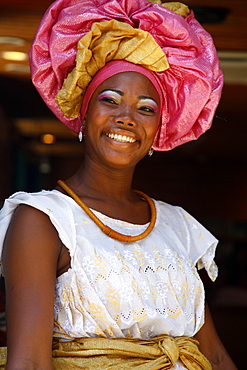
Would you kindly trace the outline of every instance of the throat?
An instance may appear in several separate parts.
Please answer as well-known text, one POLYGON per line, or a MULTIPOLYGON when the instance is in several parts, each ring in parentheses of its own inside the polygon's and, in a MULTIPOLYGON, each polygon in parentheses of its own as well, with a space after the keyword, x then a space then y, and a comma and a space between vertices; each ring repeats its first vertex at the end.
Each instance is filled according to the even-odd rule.
POLYGON ((101 207, 99 203, 98 206, 93 208, 95 210, 113 219, 123 221, 134 224, 143 225, 149 223, 151 218, 150 209, 146 201, 141 201, 140 204, 134 204, 128 205, 118 204, 120 205, 114 204, 115 205, 108 204, 101 207))

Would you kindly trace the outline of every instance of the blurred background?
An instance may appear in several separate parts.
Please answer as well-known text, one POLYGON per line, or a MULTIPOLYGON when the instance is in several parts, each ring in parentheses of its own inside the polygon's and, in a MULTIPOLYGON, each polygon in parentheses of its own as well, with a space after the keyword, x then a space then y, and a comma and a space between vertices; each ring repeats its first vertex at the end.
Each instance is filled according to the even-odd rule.
MULTIPOLYGON (((247 84, 247 0, 189 0, 185 3, 192 8, 197 18, 213 36, 220 57, 222 69, 225 75, 225 83, 221 102, 217 110, 212 128, 197 141, 186 144, 169 152, 155 152, 151 158, 146 158, 139 164, 133 186, 144 191, 153 197, 174 204, 182 206, 202 223, 220 240, 216 258, 219 269, 219 277, 214 284, 203 274, 207 297, 220 336, 239 369, 246 369, 245 352, 247 324, 247 84)), ((11 193, 21 190, 29 192, 53 188, 59 178, 65 179, 74 173, 81 163, 83 152, 83 145, 79 143, 77 137, 59 122, 47 108, 32 85, 30 77, 27 53, 31 44, 38 25, 45 10, 53 2, 49 0, 0 0, 0 7, 0 206, 11 193)), ((1 342, 5 344, 4 319, 4 288, 2 283, 0 308, 1 342)))

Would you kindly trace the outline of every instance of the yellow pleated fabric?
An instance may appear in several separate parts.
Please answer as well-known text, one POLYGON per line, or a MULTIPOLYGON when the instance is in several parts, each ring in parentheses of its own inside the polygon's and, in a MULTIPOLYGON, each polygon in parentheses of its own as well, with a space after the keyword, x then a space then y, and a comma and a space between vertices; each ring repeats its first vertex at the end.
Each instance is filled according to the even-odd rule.
MULTIPOLYGON (((194 338, 184 337, 179 337, 173 338, 167 335, 163 335, 147 340, 121 338, 119 339, 93 338, 83 338, 70 342, 62 343, 58 342, 53 345, 53 370, 68 370, 81 369, 85 370, 98 369, 122 370, 126 369, 150 370, 171 369, 176 362, 180 360, 184 367, 190 370, 212 370, 210 363, 198 349, 198 343, 194 338)), ((0 369, 3 369, 6 362, 6 346, 0 349, 0 369)))
POLYGON ((123 60, 137 64, 153 71, 160 72, 170 68, 166 56, 151 34, 146 31, 134 28, 130 25, 126 23, 113 20, 102 22, 95 22, 92 26, 91 30, 78 42, 78 48, 75 67, 64 81, 62 88, 58 93, 55 99, 61 110, 66 117, 77 118, 81 108, 82 96, 86 88, 96 73, 108 62, 114 60, 123 60))
POLYGON ((213 370, 209 362, 198 349, 198 343, 194 338, 182 337, 172 338, 166 335, 162 335, 149 340, 128 339, 83 338, 72 342, 55 344, 53 352, 53 362, 55 370, 69 369, 107 369, 116 370, 129 369, 148 370, 171 369, 178 359, 182 362, 183 366, 191 370, 213 370))
POLYGON ((188 6, 180 2, 164 2, 161 0, 147 0, 153 3, 156 3, 184 17, 184 18, 188 16, 190 12, 188 6))

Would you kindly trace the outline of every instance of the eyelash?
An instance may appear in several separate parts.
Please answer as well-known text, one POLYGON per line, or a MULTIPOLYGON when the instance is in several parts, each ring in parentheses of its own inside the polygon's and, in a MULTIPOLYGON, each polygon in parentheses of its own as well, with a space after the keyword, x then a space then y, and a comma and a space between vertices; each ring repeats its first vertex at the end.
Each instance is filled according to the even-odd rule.
POLYGON ((118 103, 113 99, 109 97, 110 98, 106 97, 100 98, 101 101, 105 101, 105 102, 117 105, 118 103))
POLYGON ((139 109, 149 113, 155 113, 155 110, 152 108, 147 106, 143 106, 139 108, 139 109))

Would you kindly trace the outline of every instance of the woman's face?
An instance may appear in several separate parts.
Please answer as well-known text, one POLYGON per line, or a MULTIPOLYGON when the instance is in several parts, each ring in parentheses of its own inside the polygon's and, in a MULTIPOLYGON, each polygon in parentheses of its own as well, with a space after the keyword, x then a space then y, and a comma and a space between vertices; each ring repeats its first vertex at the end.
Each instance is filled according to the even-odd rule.
POLYGON ((102 83, 95 91, 91 99, 85 119, 85 152, 91 159, 99 164, 106 164, 114 166, 120 166, 127 165, 134 166, 145 156, 152 145, 159 124, 160 112, 160 105, 158 93, 148 78, 136 72, 124 72, 111 77, 102 83))

